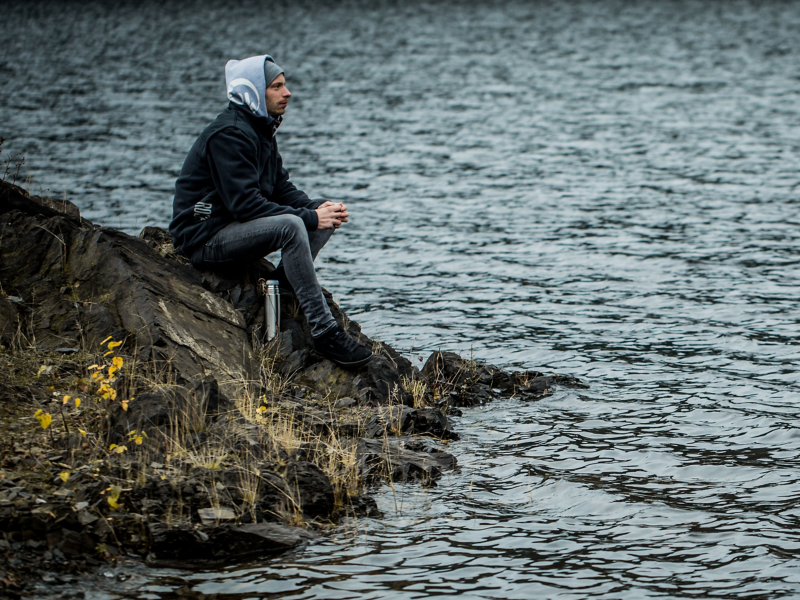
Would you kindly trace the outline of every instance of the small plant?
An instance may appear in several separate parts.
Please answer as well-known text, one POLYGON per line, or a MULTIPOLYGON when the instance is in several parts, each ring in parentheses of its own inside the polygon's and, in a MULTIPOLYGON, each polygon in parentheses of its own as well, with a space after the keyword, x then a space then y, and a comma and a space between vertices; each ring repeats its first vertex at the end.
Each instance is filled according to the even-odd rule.
POLYGON ((413 408, 423 408, 428 406, 427 398, 428 386, 424 381, 406 377, 402 377, 401 381, 404 389, 413 396, 413 408))
MULTIPOLYGON (((8 156, 4 161, 5 167, 2 181, 5 182, 10 174, 12 177, 12 184, 16 185, 16 183, 20 170, 23 165, 25 160, 21 153, 16 153, 8 156), (12 164, 16 169, 12 171, 12 164)), ((0 137, 0 152, 2 152, 1 148, 5 138, 0 137)))
MULTIPOLYGON (((111 337, 107 337, 100 345, 107 344, 108 351, 104 353, 103 358, 110 357, 106 363, 102 364, 94 364, 88 367, 88 371, 93 371, 90 380, 100 386, 95 390, 98 397, 104 399, 108 402, 108 408, 117 398, 117 391, 113 386, 114 382, 118 379, 118 374, 121 370, 124 364, 124 359, 120 356, 115 356, 115 349, 123 344, 122 342, 114 341, 111 337)), ((127 412, 129 402, 134 398, 129 399, 120 401, 121 408, 127 412)))

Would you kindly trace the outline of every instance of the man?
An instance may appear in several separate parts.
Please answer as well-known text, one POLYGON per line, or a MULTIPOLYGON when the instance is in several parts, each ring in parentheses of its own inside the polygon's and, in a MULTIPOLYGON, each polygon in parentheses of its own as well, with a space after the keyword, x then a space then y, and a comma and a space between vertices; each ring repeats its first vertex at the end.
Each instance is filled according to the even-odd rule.
POLYGON ((283 250, 281 263, 273 274, 283 289, 293 291, 311 327, 315 348, 319 354, 346 368, 357 368, 370 360, 372 353, 351 339, 335 321, 323 296, 312 262, 335 230, 348 221, 349 214, 344 204, 311 199, 291 183, 278 150, 275 136, 291 95, 285 84, 284 72, 269 55, 227 62, 225 70, 229 105, 203 132, 191 148, 177 180, 170 231, 175 245, 197 268, 218 270, 263 257, 279 249, 283 250))

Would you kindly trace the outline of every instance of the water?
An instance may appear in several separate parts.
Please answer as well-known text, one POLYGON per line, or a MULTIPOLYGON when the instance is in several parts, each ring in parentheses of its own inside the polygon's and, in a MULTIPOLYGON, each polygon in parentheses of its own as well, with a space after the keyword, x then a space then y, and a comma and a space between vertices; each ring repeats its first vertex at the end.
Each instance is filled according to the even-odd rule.
POLYGON ((800 4, 775 2, 600 2, 417 3, 134 3, 117 5, 29 2, 3 6, 0 117, 5 152, 24 152, 34 188, 76 201, 87 218, 136 233, 146 224, 168 225, 173 181, 195 136, 224 105, 224 60, 269 51, 286 70, 293 98, 278 140, 294 181, 313 195, 346 200, 352 220, 329 244, 319 268, 323 282, 371 336, 390 342, 415 360, 437 348, 457 350, 508 368, 538 368, 577 375, 591 383, 591 390, 562 390, 542 403, 506 401, 467 411, 457 424, 463 439, 450 445, 461 466, 430 490, 408 485, 377 490, 386 518, 339 529, 331 538, 279 558, 199 574, 122 565, 77 587, 92 598, 166 598, 183 586, 225 598, 417 598, 458 594, 465 598, 768 598, 800 596, 800 456, 798 347, 800 280, 800 154, 800 4))

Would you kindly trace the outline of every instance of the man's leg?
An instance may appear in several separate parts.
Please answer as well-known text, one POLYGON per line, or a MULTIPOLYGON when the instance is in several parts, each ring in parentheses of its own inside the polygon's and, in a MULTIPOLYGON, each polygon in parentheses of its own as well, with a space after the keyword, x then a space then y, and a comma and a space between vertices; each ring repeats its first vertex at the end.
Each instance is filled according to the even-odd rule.
POLYGON ((192 256, 192 263, 197 267, 216 268, 259 259, 281 248, 282 254, 281 263, 284 267, 288 281, 292 286, 303 311, 312 329, 312 336, 317 337, 337 325, 323 296, 314 270, 313 259, 330 237, 332 230, 310 233, 319 235, 309 236, 302 219, 292 214, 256 219, 245 223, 234 222, 219 232, 192 256), (314 253, 309 238, 314 240, 314 253))
MULTIPOLYGON (((308 232, 309 243, 312 259, 314 261, 321 250, 333 234, 334 230, 330 229, 328 230, 317 230, 308 232)), ((275 271, 271 272, 271 277, 280 282, 281 290, 291 294, 294 294, 294 289, 285 272, 282 258, 275 271)))
POLYGON ((325 230, 317 230, 308 232, 310 248, 312 257, 315 260, 321 250, 332 236, 335 230, 331 229, 325 230))

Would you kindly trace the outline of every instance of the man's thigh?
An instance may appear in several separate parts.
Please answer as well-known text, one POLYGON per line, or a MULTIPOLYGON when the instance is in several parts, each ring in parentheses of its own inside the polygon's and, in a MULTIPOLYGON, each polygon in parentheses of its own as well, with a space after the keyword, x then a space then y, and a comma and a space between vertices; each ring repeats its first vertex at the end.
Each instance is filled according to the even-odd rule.
POLYGON ((264 217, 243 223, 237 222, 231 223, 219 232, 195 253, 191 262, 197 266, 206 265, 222 265, 229 263, 257 260, 284 247, 289 241, 298 237, 304 237, 307 244, 308 237, 302 219, 294 215, 281 215, 273 217, 264 217))

